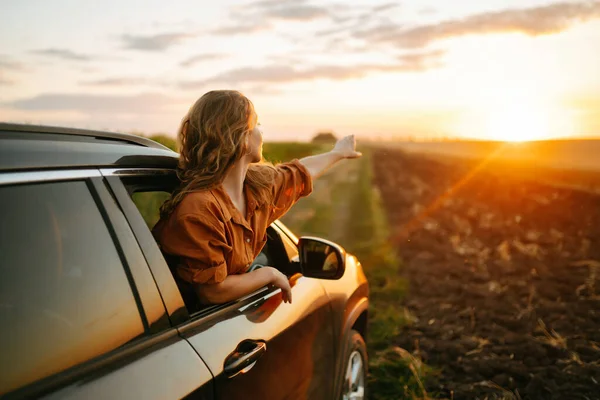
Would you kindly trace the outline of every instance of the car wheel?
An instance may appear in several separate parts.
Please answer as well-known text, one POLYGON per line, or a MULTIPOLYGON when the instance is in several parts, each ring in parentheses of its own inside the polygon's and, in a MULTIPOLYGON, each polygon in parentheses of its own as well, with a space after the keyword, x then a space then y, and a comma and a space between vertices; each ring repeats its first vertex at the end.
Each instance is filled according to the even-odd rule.
POLYGON ((361 400, 366 399, 366 388, 367 366, 368 360, 366 346, 362 336, 356 330, 351 330, 348 335, 347 352, 347 357, 345 367, 343 388, 342 395, 342 400, 361 400))

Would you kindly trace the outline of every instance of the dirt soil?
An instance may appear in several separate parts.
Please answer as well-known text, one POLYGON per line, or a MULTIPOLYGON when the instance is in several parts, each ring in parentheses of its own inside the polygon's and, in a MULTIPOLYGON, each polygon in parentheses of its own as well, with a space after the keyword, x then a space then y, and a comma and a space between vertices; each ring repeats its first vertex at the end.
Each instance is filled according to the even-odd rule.
POLYGON ((466 399, 484 398, 559 399, 600 399, 600 196, 587 192, 559 188, 510 175, 501 170, 478 169, 473 161, 455 161, 449 163, 397 150, 377 149, 374 155, 375 184, 380 191, 392 230, 392 238, 403 261, 403 271, 409 282, 409 292, 404 300, 404 312, 412 321, 392 343, 418 355, 436 371, 425 381, 428 392, 443 398, 466 399))

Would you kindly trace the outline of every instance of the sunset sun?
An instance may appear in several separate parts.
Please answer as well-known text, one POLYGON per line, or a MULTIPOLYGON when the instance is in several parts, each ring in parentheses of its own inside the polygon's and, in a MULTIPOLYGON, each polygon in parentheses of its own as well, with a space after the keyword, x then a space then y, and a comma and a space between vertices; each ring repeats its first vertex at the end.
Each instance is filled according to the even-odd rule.
POLYGON ((547 112, 539 108, 531 106, 524 107, 517 104, 487 112, 485 123, 485 136, 492 140, 496 140, 512 142, 517 142, 547 139, 552 136, 549 122, 550 116, 547 112))
POLYGON ((484 140, 511 142, 522 142, 574 137, 578 131, 577 114, 560 98, 533 88, 512 87, 507 83, 504 88, 499 82, 498 87, 482 92, 480 96, 472 99, 467 105, 469 111, 464 113, 457 121, 456 131, 459 135, 484 140))

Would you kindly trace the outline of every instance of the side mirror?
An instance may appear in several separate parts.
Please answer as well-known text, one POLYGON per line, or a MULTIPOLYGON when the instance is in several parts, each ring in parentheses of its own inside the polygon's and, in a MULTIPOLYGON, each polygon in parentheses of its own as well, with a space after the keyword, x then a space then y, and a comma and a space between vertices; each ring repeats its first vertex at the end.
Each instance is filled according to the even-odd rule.
POLYGON ((342 247, 332 242, 318 238, 312 237, 300 237, 298 244, 300 262, 300 266, 302 274, 307 277, 336 280, 341 278, 345 271, 345 260, 346 252, 342 247))

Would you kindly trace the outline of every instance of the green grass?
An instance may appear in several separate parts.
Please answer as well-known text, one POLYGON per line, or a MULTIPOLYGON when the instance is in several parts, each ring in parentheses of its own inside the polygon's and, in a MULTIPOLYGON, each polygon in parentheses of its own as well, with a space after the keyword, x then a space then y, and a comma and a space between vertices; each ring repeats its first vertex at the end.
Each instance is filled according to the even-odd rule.
POLYGON ((390 347, 371 356, 370 365, 369 389, 370 393, 370 399, 428 399, 430 398, 424 387, 424 381, 428 375, 434 373, 432 369, 423 364, 421 360, 415 357, 406 351, 396 347, 390 347))
POLYGON ((350 199, 350 217, 346 231, 350 234, 347 240, 347 249, 361 260, 370 283, 371 307, 369 316, 370 320, 369 346, 371 351, 377 351, 386 347, 390 340, 397 334, 400 327, 404 322, 403 313, 399 312, 399 304, 403 297, 406 290, 405 282, 399 275, 400 262, 393 247, 388 243, 388 228, 378 194, 372 184, 371 154, 366 150, 359 173, 358 181, 354 188, 354 192, 350 199))
POLYGON ((263 155, 266 160, 276 164, 282 162, 290 161, 295 158, 300 158, 314 154, 322 151, 326 151, 324 145, 302 142, 268 142, 263 144, 263 155))
POLYGON ((370 285, 369 332, 367 344, 370 357, 369 391, 371 400, 407 398, 411 399, 427 397, 422 382, 429 369, 408 353, 392 345, 394 337, 400 334, 402 326, 410 322, 400 305, 407 289, 407 282, 399 275, 400 261, 395 250, 388 241, 389 229, 379 194, 374 186, 371 158, 371 152, 364 151, 363 163, 353 195, 350 199, 350 219, 346 231, 352 233, 348 239, 347 249, 358 257, 363 266, 370 285))
MULTIPOLYGON (((362 149, 364 156, 360 161, 347 161, 347 165, 338 167, 315 182, 315 192, 301 201, 281 220, 299 235, 319 235, 339 243, 360 260, 370 284, 369 332, 367 345, 370 357, 369 391, 371 399, 377 400, 406 398, 411 399, 428 397, 422 382, 432 371, 420 361, 401 349, 393 347, 393 338, 400 334, 403 325, 411 322, 411 318, 400 305, 407 288, 407 282, 399 275, 400 261, 394 249, 388 242, 389 230, 379 194, 374 186, 370 150, 362 149)), ((298 154, 294 143, 287 151, 279 148, 280 154, 286 154, 288 159, 301 157, 308 154, 298 154)))

